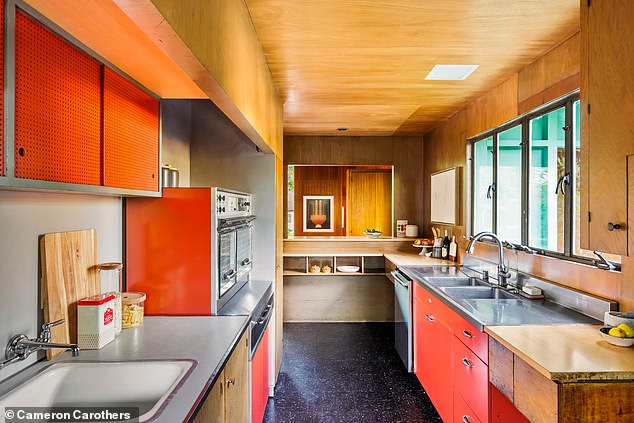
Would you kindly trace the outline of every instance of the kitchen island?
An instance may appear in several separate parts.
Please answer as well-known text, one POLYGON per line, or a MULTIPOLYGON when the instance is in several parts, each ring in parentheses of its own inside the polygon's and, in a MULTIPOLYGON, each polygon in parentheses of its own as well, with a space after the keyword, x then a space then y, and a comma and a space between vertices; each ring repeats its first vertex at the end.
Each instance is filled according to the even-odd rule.
POLYGON ((152 360, 191 360, 195 363, 190 372, 182 381, 159 412, 154 423, 170 423, 190 421, 221 373, 225 364, 248 326, 249 320, 247 316, 164 317, 146 317, 142 326, 123 330, 115 340, 100 350, 82 350, 80 356, 72 359, 69 352, 52 361, 41 361, 31 366, 0 384, 0 396, 28 380, 50 364, 62 362, 84 362, 152 360))

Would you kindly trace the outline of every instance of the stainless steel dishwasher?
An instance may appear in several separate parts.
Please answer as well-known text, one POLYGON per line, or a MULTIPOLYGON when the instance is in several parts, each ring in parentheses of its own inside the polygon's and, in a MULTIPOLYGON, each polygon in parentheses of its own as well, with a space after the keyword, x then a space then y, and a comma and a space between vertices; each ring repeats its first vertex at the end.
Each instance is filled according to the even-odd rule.
POLYGON ((413 322, 412 313, 412 281, 404 274, 398 270, 390 272, 394 280, 394 316, 395 326, 394 330, 395 340, 395 347, 399 355, 409 372, 413 372, 413 331, 412 326, 413 322))

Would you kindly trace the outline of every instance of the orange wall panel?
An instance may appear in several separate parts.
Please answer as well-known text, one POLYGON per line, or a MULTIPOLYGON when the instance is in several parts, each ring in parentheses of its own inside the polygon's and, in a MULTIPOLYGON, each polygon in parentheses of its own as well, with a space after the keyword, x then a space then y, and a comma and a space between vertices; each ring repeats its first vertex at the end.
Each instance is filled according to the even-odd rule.
POLYGON ((121 188, 158 191, 159 185, 159 102, 110 68, 104 67, 103 94, 104 135, 103 150, 104 172, 102 185, 121 188))
POLYGON ((127 198, 126 203, 126 263, 125 267, 127 291, 141 291, 147 294, 145 309, 146 315, 211 315, 212 294, 211 289, 211 274, 214 264, 211 254, 212 239, 211 226, 211 188, 168 188, 163 190, 163 198, 127 198))
POLYGON ((70 183, 99 185, 101 169, 101 116, 100 112, 101 92, 101 65, 19 10, 16 14, 15 79, 15 177, 70 183))

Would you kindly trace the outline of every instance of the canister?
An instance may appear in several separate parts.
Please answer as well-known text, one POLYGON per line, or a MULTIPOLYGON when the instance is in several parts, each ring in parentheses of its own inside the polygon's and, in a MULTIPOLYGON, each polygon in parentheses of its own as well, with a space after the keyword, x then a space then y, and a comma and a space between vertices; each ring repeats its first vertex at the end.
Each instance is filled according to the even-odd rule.
POLYGON ((144 303, 146 298, 146 294, 142 292, 124 292, 122 295, 122 328, 125 329, 139 326, 143 323, 144 315, 144 303))
POLYGON ((408 223, 408 220, 404 219, 398 219, 397 222, 397 229, 396 234, 397 232, 397 237, 400 238, 406 237, 406 227, 408 223))
POLYGON ((407 224, 406 227, 406 237, 412 238, 416 238, 418 235, 418 229, 417 225, 407 224))
POLYGON ((115 296, 108 294, 101 294, 79 300, 77 304, 77 332, 78 346, 82 349, 99 349, 106 345, 113 340, 115 336, 114 305, 115 296))

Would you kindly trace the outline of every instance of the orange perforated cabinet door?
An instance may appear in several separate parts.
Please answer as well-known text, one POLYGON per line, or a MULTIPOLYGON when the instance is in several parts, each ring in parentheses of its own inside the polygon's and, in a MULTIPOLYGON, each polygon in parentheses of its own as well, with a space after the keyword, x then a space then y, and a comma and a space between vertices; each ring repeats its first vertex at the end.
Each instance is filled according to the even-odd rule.
POLYGON ((104 67, 103 96, 104 130, 104 176, 103 185, 120 188, 153 191, 159 190, 159 102, 132 83, 108 67, 104 67))
POLYGON ((68 183, 100 185, 101 167, 101 65, 18 9, 16 13, 15 51, 15 177, 68 183))

